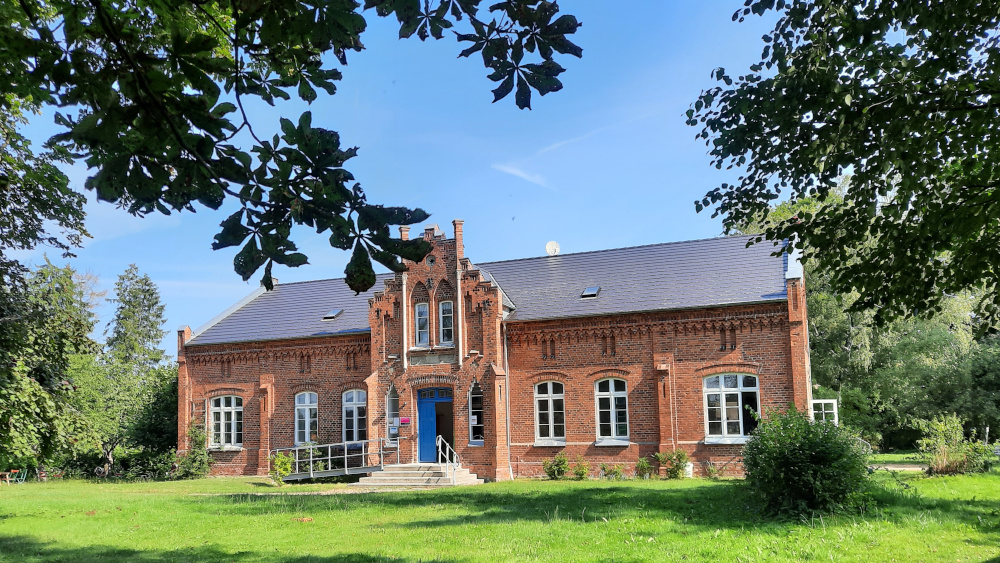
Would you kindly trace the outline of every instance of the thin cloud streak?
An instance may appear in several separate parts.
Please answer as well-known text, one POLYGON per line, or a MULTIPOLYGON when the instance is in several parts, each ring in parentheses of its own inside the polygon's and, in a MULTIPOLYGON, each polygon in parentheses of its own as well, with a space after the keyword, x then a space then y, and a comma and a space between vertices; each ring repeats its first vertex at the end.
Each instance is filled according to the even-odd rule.
POLYGON ((532 174, 514 165, 506 164, 492 164, 491 167, 496 170, 516 177, 531 183, 547 189, 552 189, 547 183, 546 179, 542 176, 538 174, 532 174))

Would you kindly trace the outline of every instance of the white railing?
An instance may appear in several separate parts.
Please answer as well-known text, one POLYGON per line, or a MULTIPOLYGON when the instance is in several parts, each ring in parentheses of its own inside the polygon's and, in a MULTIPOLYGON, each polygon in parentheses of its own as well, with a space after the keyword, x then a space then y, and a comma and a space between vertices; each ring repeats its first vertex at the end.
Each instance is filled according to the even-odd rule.
POLYGON ((457 485, 457 469, 460 467, 458 455, 448 442, 440 435, 436 436, 437 456, 437 462, 442 464, 442 458, 446 466, 446 475, 450 477, 453 485, 457 485))
POLYGON ((387 457, 396 456, 396 462, 399 462, 397 448, 387 448, 386 439, 380 439, 356 441, 328 444, 306 444, 291 448, 279 448, 272 451, 272 455, 280 452, 292 457, 292 471, 290 478, 323 477, 356 473, 366 473, 375 469, 380 470, 384 468, 387 457))

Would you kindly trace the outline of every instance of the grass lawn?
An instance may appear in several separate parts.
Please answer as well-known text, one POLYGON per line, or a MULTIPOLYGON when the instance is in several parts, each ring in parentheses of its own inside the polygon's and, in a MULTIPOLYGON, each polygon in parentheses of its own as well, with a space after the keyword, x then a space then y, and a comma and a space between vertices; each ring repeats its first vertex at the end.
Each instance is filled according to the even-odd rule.
MULTIPOLYGON (((985 475, 929 478, 917 474, 901 477, 911 488, 904 493, 886 494, 881 508, 867 514, 800 521, 764 520, 749 506, 737 482, 694 480, 677 481, 575 482, 521 481, 452 489, 385 493, 302 495, 288 493, 346 490, 343 485, 293 485, 277 490, 259 479, 210 479, 188 482, 115 484, 68 481, 0 487, 0 561, 283 561, 287 562, 464 561, 833 561, 1000 561, 1000 472, 985 475)), ((886 473, 878 479, 892 482, 886 473)))
POLYGON ((899 450, 889 453, 880 453, 872 455, 872 463, 879 464, 916 464, 920 463, 917 458, 918 452, 915 450, 899 450))

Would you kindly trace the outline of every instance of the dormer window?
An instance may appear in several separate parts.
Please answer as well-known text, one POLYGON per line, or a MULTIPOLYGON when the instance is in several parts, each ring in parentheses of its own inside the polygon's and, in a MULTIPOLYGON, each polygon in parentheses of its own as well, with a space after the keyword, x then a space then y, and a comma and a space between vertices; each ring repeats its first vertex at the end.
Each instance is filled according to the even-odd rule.
POLYGON ((428 303, 417 303, 415 306, 415 326, 416 346, 425 347, 429 346, 429 307, 428 303))
POLYGON ((325 315, 322 320, 327 321, 336 319, 344 310, 340 308, 335 308, 325 315))
POLYGON ((601 288, 600 286, 592 286, 584 289, 581 295, 581 298, 593 298, 597 297, 600 292, 601 288))

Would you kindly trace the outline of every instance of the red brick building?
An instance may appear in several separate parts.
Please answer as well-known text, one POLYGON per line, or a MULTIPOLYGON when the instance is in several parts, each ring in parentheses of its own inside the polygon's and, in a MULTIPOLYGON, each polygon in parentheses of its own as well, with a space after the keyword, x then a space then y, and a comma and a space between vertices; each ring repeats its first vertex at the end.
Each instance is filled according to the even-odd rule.
POLYGON ((265 474, 269 452, 306 443, 349 443, 386 438, 401 462, 434 461, 436 436, 441 436, 456 450, 462 465, 482 477, 499 480, 541 474, 541 462, 561 451, 588 459, 595 475, 601 463, 623 464, 629 472, 641 455, 685 449, 700 474, 708 461, 727 472, 739 472, 739 449, 756 423, 748 410, 807 408, 811 399, 805 291, 800 264, 790 256, 774 257, 770 245, 746 246, 746 237, 729 237, 479 264, 466 257, 460 221, 454 221, 454 238, 446 238, 435 225, 421 234, 435 246, 433 252, 403 274, 381 275, 371 291, 357 296, 339 279, 276 285, 272 292, 257 290, 193 334, 187 326, 179 332, 179 449, 186 449, 188 424, 206 424, 216 474, 265 474))

